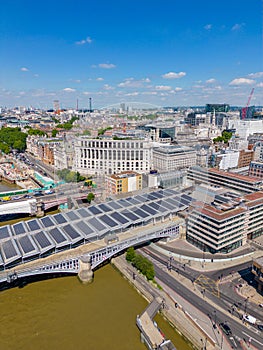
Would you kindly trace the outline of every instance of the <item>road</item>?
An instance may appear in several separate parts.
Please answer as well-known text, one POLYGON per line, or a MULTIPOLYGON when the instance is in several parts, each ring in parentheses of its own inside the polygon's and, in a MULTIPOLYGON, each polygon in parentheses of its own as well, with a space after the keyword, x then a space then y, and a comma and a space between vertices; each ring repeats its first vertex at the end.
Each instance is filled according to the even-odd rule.
MULTIPOLYGON (((262 332, 258 330, 255 326, 245 325, 238 319, 236 315, 233 315, 228 312, 229 305, 224 298, 219 298, 212 294, 206 289, 201 298, 194 290, 194 286, 192 289, 184 285, 170 274, 168 270, 163 268, 163 267, 167 267, 167 258, 163 261, 160 257, 156 258, 151 253, 150 259, 154 265, 156 277, 181 296, 205 314, 210 315, 211 323, 211 327, 213 327, 215 311, 216 310, 216 324, 227 323, 230 327, 232 331, 233 337, 232 343, 234 348, 238 349, 242 349, 240 342, 244 338, 247 342, 250 337, 251 339, 251 344, 259 349, 263 348, 262 332), (162 267, 159 267, 161 263, 162 267)), ((189 275, 189 267, 187 272, 181 268, 180 273, 184 276, 189 275)), ((178 267, 172 266, 173 270, 176 271, 178 267)), ((145 248, 141 251, 145 253, 145 248)), ((235 300, 231 300, 232 304, 235 300)))

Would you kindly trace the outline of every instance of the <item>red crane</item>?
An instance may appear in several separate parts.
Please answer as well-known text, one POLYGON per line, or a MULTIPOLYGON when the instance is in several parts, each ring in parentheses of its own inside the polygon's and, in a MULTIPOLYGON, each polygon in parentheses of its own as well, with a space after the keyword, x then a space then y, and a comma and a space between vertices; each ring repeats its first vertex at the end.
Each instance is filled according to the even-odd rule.
POLYGON ((242 120, 244 120, 246 118, 247 114, 247 112, 251 99, 254 92, 254 88, 253 87, 250 94, 245 108, 242 108, 242 120))

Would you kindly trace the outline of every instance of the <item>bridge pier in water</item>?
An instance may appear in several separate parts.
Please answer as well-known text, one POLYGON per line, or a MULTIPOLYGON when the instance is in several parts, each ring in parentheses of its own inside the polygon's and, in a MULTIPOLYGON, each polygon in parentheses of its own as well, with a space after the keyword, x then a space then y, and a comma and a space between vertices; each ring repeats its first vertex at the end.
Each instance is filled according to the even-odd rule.
POLYGON ((79 258, 79 268, 78 277, 82 283, 87 284, 92 282, 93 280, 93 272, 91 268, 91 259, 90 255, 86 255, 88 256, 83 256, 79 258))

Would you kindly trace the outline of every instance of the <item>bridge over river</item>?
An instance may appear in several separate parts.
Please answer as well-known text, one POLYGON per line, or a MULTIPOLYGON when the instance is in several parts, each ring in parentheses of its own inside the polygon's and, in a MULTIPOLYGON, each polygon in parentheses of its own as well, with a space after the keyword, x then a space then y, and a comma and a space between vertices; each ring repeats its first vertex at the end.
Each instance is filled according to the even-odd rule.
POLYGON ((0 282, 11 280, 18 277, 24 277, 37 274, 54 273, 79 273, 79 259, 83 256, 89 254, 91 258, 91 268, 95 269, 105 260, 132 246, 142 244, 157 239, 178 236, 180 227, 184 221, 177 218, 177 213, 187 208, 191 202, 192 198, 186 194, 170 189, 156 191, 146 194, 111 201, 79 209, 14 224, 0 227, 0 268, 4 271, 0 272, 0 282))

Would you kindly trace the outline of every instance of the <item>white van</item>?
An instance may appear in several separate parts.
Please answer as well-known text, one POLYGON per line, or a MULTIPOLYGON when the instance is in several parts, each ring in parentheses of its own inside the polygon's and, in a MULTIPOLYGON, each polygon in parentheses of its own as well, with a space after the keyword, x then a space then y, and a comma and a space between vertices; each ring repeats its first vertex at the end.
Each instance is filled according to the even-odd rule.
POLYGON ((243 315, 243 320, 251 324, 256 324, 256 318, 250 315, 246 314, 243 315))

